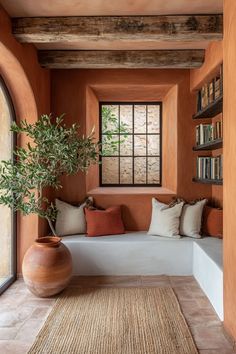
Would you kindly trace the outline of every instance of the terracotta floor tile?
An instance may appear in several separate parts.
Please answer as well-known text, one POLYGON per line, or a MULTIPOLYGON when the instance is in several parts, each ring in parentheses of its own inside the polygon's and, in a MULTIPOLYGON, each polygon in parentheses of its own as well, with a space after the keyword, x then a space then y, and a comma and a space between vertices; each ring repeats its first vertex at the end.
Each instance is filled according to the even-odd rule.
POLYGON ((162 287, 171 286, 170 280, 168 276, 162 275, 158 276, 141 276, 141 286, 154 287, 158 287, 158 286, 162 287))
MULTIPOLYGON (((182 309, 192 332, 197 345, 200 349, 200 354, 233 354, 232 345, 225 336, 221 326, 221 323, 209 301, 206 297, 193 277, 140 276, 136 277, 132 276, 120 276, 118 277, 76 277, 72 279, 70 286, 89 287, 103 287, 158 286, 172 286, 179 300, 182 309)), ((0 354, 26 354, 33 342, 37 334, 47 317, 57 297, 42 299, 35 296, 28 291, 22 280, 15 282, 11 288, 0 297, 0 354)))
POLYGON ((18 330, 16 327, 0 327, 0 340, 10 340, 15 338, 17 334, 18 330))
POLYGON ((28 343, 24 341, 14 340, 0 340, 0 353, 3 354, 27 354, 27 353, 30 348, 32 344, 33 343, 28 343))
POLYGON ((4 294, 0 296, 0 308, 5 306, 13 308, 17 308, 18 306, 24 302, 25 298, 25 294, 8 294, 4 293, 4 294))
POLYGON ((200 308, 209 308, 213 309, 213 307, 207 297, 205 296, 204 298, 196 299, 196 301, 200 308))
POLYGON ((232 346, 224 335, 222 327, 217 326, 211 327, 207 327, 203 326, 190 327, 194 337, 194 339, 199 350, 200 349, 231 349, 232 351, 232 346))
POLYGON ((217 315, 213 313, 214 314, 204 315, 200 313, 202 312, 197 312, 197 311, 190 314, 184 312, 184 315, 186 319, 188 324, 190 327, 195 326, 193 327, 202 326, 203 322, 204 323, 204 327, 217 326, 221 326, 222 324, 220 320, 217 315))
POLYGON ((34 309, 30 317, 30 319, 35 320, 46 319, 49 314, 51 310, 51 306, 46 306, 48 307, 38 307, 34 309))
POLYGON ((8 308, 8 310, 1 310, 0 313, 0 327, 18 327, 22 325, 27 318, 29 318, 32 313, 32 308, 24 307, 22 308, 14 309, 8 308))
POLYGON ((37 320, 29 319, 29 320, 24 323, 24 324, 19 330, 15 338, 17 340, 25 340, 30 342, 31 343, 33 342, 38 333, 42 326, 43 326, 44 322, 43 320, 37 320))
POLYGON ((141 277, 139 276, 93 276, 89 277, 74 277, 70 283, 70 287, 76 286, 83 287, 99 287, 103 286, 110 287, 119 287, 140 286, 141 284, 141 277))
POLYGON ((114 277, 98 277, 98 281, 97 286, 112 287, 136 287, 141 286, 141 277, 139 276, 116 276, 114 277))
POLYGON ((177 296, 177 299, 178 297, 179 301, 186 300, 195 300, 193 295, 191 291, 190 291, 184 287, 173 287, 174 291, 177 296))
POLYGON ((198 284, 194 277, 192 276, 169 276, 170 281, 172 284, 172 285, 176 287, 184 285, 184 286, 189 285, 197 285, 198 287, 198 284))
POLYGON ((183 300, 179 301, 179 302, 181 306, 181 308, 184 313, 187 312, 185 313, 190 313, 194 310, 199 310, 200 308, 196 300, 192 299, 186 299, 188 300, 183 300))
POLYGON ((45 300, 34 298, 36 299, 31 299, 27 300, 27 307, 30 307, 35 308, 39 306, 42 307, 48 307, 53 306, 54 302, 55 304, 56 298, 50 299, 43 299, 45 300))

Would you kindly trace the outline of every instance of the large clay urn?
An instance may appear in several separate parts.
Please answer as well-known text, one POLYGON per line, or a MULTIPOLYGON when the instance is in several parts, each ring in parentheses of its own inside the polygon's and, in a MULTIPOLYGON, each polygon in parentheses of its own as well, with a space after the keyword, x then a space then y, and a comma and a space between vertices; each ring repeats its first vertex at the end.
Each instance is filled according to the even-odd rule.
POLYGON ((25 283, 31 292, 37 296, 42 297, 47 297, 60 293, 68 284, 72 274, 72 260, 71 255, 67 247, 61 242, 61 238, 55 236, 53 237, 44 237, 36 239, 34 243, 27 251, 24 257, 22 270, 25 283))

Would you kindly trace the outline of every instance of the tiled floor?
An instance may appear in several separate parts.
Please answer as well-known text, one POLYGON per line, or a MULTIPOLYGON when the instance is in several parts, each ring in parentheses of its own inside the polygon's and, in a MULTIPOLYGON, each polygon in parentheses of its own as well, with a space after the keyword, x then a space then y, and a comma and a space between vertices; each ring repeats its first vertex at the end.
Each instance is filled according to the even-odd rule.
MULTIPOLYGON (((193 277, 188 277, 148 276, 150 277, 79 277, 73 279, 70 286, 77 286, 86 287, 90 286, 103 287, 135 287, 172 286, 177 296, 197 346, 200 354, 234 354, 233 345, 226 337, 220 321, 208 300, 193 277)), ((41 299, 37 298, 28 291, 25 286, 22 279, 18 279, 0 298, 0 354, 25 354, 32 344, 38 332, 48 315, 56 299, 41 299)))

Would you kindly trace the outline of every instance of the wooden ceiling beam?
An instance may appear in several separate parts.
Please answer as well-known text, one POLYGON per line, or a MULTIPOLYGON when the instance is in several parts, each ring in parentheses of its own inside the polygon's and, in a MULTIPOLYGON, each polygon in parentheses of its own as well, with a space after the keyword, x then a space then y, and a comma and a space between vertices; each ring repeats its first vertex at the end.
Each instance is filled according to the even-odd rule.
POLYGON ((149 50, 145 51, 141 50, 131 51, 99 51, 55 50, 43 50, 38 52, 39 60, 41 66, 52 69, 79 69, 120 68, 163 68, 161 69, 178 68, 183 69, 196 68, 200 67, 204 61, 204 50, 149 50))
POLYGON ((58 43, 62 42, 91 41, 96 41, 103 40, 112 41, 116 40, 133 42, 138 41, 182 41, 188 41, 221 40, 223 36, 223 16, 220 14, 211 14, 209 15, 181 15, 159 16, 111 16, 103 17, 99 16, 83 17, 50 17, 14 18, 12 21, 12 30, 14 35, 20 42, 31 43, 46 43, 51 42, 58 43))

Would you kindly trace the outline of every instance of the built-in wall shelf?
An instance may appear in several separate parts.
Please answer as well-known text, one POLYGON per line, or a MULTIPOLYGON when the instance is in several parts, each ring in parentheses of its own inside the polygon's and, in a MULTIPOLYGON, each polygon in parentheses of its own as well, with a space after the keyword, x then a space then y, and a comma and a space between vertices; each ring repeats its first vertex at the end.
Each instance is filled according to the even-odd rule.
POLYGON ((217 139, 207 143, 193 147, 193 150, 196 151, 210 150, 214 150, 219 149, 223 147, 223 139, 221 138, 222 139, 217 139))
POLYGON ((220 113, 222 112, 223 108, 223 94, 222 94, 213 102, 206 107, 195 114, 193 115, 193 119, 214 118, 212 117, 214 117, 220 113))
POLYGON ((223 180, 216 179, 212 180, 214 179, 205 179, 193 178, 193 182, 198 183, 208 184, 219 185, 223 185, 223 180))

